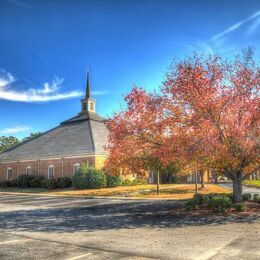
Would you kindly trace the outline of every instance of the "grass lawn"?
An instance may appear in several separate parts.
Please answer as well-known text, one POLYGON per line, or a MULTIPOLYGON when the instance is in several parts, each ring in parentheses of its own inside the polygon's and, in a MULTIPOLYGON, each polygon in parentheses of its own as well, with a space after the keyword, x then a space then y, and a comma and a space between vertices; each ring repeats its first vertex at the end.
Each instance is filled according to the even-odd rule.
MULTIPOLYGON (((192 198, 195 193, 194 184, 166 184, 160 185, 160 195, 156 195, 156 185, 146 184, 148 185, 124 186, 116 187, 112 188, 92 189, 76 190, 72 189, 52 190, 31 188, 33 189, 22 189, 16 188, 0 189, 0 192, 14 192, 31 193, 35 193, 45 195, 85 196, 111 196, 116 197, 149 198, 157 198, 180 199, 187 199, 192 198)), ((228 193, 231 191, 229 190, 213 184, 206 184, 206 188, 198 192, 205 194, 210 193, 228 193)))
POLYGON ((247 186, 253 187, 260 188, 260 180, 245 180, 243 183, 247 186))
MULTIPOLYGON (((109 196, 118 197, 122 196, 124 197, 145 198, 158 198, 181 199, 185 199, 192 198, 195 193, 194 184, 165 184, 160 186, 160 195, 156 195, 156 185, 150 185, 148 184, 146 185, 127 186, 110 188, 96 189, 75 190, 51 191, 47 192, 47 194, 59 195, 80 196, 109 196)), ((209 193, 230 193, 230 190, 211 184, 207 184, 206 189, 199 191, 204 194, 209 193)))

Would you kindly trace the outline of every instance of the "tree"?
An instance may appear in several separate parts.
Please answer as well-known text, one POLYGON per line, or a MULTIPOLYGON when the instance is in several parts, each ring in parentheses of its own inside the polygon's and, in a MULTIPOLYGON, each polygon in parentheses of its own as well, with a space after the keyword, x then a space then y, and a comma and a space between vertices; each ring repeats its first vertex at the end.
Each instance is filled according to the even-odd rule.
POLYGON ((167 99, 167 106, 175 108, 178 107, 185 119, 182 122, 182 134, 177 137, 187 141, 186 158, 187 163, 200 160, 206 157, 212 167, 225 175, 233 181, 233 186, 234 202, 240 202, 242 199, 242 180, 259 168, 259 112, 260 104, 259 100, 260 70, 259 66, 254 62, 252 49, 248 49, 243 54, 228 62, 219 56, 213 56, 205 57, 194 54, 194 56, 173 64, 168 74, 163 88, 164 94, 167 99))
POLYGON ((7 137, 6 136, 2 136, 1 138, 0 136, 0 153, 1 153, 9 149, 18 144, 19 144, 20 140, 15 137, 11 136, 7 137))
MULTIPOLYGON (((165 151, 163 148, 167 138, 167 128, 165 128, 163 109, 160 107, 162 103, 160 96, 150 94, 142 89, 135 87, 130 94, 125 97, 126 105, 126 109, 118 113, 112 118, 107 121, 107 125, 109 130, 109 140, 110 144, 108 148, 110 155, 106 163, 106 167, 110 172, 128 174, 132 172, 140 174, 144 174, 148 168, 156 171, 158 175, 157 180, 159 180, 159 172, 162 167, 166 165, 168 161, 164 160, 165 156, 165 151)), ((159 192, 159 182, 157 181, 157 192, 159 192)))
POLYGON ((32 134, 31 132, 29 136, 22 139, 22 142, 27 141, 42 134, 41 132, 32 132, 32 134))

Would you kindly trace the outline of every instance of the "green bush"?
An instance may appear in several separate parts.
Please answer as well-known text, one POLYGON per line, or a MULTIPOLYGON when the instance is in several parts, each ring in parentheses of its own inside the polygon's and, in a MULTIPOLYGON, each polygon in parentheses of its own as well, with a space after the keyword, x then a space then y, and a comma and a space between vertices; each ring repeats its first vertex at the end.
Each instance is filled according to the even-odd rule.
POLYGON ((107 183, 107 181, 105 173, 103 171, 96 169, 92 167, 88 167, 87 165, 82 165, 80 169, 73 175, 72 180, 72 186, 76 188, 82 189, 87 188, 99 188, 106 187, 107 183))
POLYGON ((66 177, 59 177, 57 180, 57 188, 66 188, 71 187, 72 183, 72 178, 68 176, 64 176, 66 177))
POLYGON ((198 201, 194 199, 190 199, 192 200, 188 200, 185 204, 185 206, 184 204, 186 210, 194 210, 199 208, 198 205, 198 201))
POLYGON ((17 187, 17 180, 5 180, 0 182, 0 187, 3 188, 17 187))
POLYGON ((44 187, 48 189, 56 189, 57 187, 57 180, 55 179, 45 179, 43 183, 43 187, 44 187))
POLYGON ((17 180, 18 186, 18 187, 23 188, 29 188, 31 187, 31 183, 34 177, 33 175, 29 175, 25 174, 26 175, 19 175, 17 180))
POLYGON ((93 168, 89 168, 88 172, 87 173, 88 183, 88 187, 91 188, 100 188, 105 187, 107 186, 107 182, 106 175, 103 171, 93 168))
POLYGON ((205 204, 203 205, 207 205, 209 203, 210 199, 208 195, 204 194, 203 194, 197 193, 199 194, 195 194, 193 198, 197 203, 197 204, 201 205, 205 204))
POLYGON ((232 200, 229 197, 221 195, 222 196, 213 196, 210 200, 209 205, 211 209, 213 209, 214 212, 224 212, 229 208, 230 208, 232 204, 232 200))
POLYGON ((244 201, 248 201, 251 200, 252 196, 251 193, 244 193, 242 196, 242 200, 244 201))
POLYGON ((128 179, 122 181, 122 186, 127 186, 142 185, 147 184, 147 181, 143 179, 139 179, 127 180, 128 179))
POLYGON ((122 182, 122 181, 120 177, 121 176, 114 175, 116 176, 108 175, 108 174, 106 175, 107 181, 107 187, 112 187, 121 186, 122 182))
POLYGON ((253 201, 258 202, 260 203, 260 195, 258 194, 254 194, 253 197, 253 201))
POLYGON ((45 182, 45 177, 43 176, 33 176, 32 180, 31 178, 30 187, 33 188, 42 188, 43 186, 44 180, 45 182))
POLYGON ((45 177, 44 176, 26 175, 20 175, 19 177, 18 175, 17 183, 18 187, 23 188, 38 188, 43 187, 43 183, 45 179, 45 177))
POLYGON ((247 211, 247 206, 243 203, 238 203, 234 205, 234 206, 236 210, 236 211, 241 212, 247 211))

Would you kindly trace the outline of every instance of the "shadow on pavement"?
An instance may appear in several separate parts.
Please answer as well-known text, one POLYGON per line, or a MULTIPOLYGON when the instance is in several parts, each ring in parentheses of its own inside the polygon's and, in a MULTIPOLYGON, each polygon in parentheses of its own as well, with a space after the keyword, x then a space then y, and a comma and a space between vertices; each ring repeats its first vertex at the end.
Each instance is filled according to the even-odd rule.
POLYGON ((189 226, 214 225, 222 225, 230 223, 246 223, 255 221, 260 219, 259 215, 246 216, 232 215, 195 216, 186 211, 185 214, 175 215, 174 213, 178 205, 173 202, 156 202, 150 203, 136 202, 123 203, 100 205, 76 208, 72 208, 66 207, 60 208, 38 209, 34 210, 5 212, 0 213, 0 229, 7 231, 24 231, 37 232, 41 231, 48 232, 63 232, 90 231, 121 229, 131 229, 144 227, 163 228, 175 228, 189 226))

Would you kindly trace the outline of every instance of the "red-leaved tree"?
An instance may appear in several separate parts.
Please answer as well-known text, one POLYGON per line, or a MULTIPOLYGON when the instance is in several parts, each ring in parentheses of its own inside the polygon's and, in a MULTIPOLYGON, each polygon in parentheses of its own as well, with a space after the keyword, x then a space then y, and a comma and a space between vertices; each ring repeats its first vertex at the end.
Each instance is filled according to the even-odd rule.
POLYGON ((178 138, 186 140, 185 158, 187 163, 192 162, 205 162, 213 168, 224 174, 233 181, 234 202, 240 202, 242 198, 242 180, 259 168, 259 119, 260 115, 259 111, 260 105, 259 93, 260 81, 260 69, 253 59, 253 53, 250 48, 242 56, 228 62, 219 56, 214 56, 204 57, 196 55, 179 62, 173 64, 167 76, 167 80, 165 81, 163 91, 167 101, 167 107, 177 107, 182 111, 184 120, 181 127, 183 132, 178 138))

